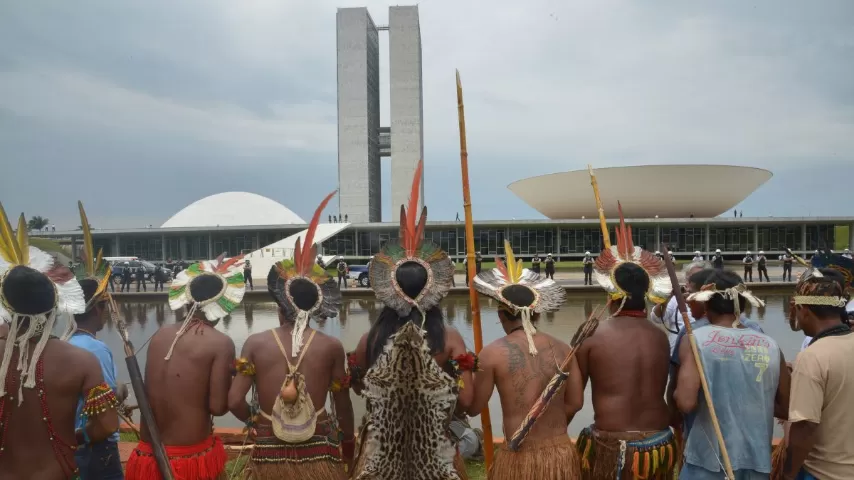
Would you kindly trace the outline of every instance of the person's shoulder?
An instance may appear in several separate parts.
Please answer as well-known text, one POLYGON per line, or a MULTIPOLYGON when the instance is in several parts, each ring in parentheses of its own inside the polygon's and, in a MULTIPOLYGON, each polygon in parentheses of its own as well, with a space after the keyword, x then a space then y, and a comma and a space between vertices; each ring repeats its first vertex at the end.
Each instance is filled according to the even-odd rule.
POLYGON ((54 347, 67 365, 77 365, 83 368, 97 367, 100 372, 100 364, 95 353, 86 348, 81 347, 64 341, 57 341, 54 347))
POLYGON ((343 344, 339 338, 329 335, 319 330, 315 330, 316 333, 314 341, 322 344, 325 349, 338 351, 339 350, 343 351, 343 344))

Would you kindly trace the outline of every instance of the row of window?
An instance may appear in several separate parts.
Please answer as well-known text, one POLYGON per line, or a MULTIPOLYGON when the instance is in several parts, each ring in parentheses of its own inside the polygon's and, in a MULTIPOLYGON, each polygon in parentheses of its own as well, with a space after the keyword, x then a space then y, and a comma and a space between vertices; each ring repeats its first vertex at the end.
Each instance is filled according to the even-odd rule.
MULTIPOLYGON (((787 247, 797 250, 812 250, 826 245, 833 246, 835 242, 835 227, 831 225, 812 225, 806 226, 778 226, 710 227, 707 238, 705 227, 661 227, 659 242, 654 227, 643 227, 631 229, 634 244, 649 250, 661 250, 665 244, 675 252, 711 251, 718 249, 727 252, 756 250, 780 251, 787 247)), ((135 256, 146 259, 159 260, 164 258, 203 259, 225 252, 228 257, 252 251, 292 235, 296 231, 280 231, 238 235, 190 235, 183 237, 121 238, 119 250, 115 251, 115 242, 104 239, 95 239, 95 249, 103 248, 105 256, 135 256), (182 240, 185 244, 185 253, 181 254, 182 240)), ((601 251, 603 244, 601 230, 594 228, 578 229, 554 228, 481 228, 475 230, 475 248, 484 256, 499 255, 503 253, 505 239, 509 240, 515 254, 530 256, 537 254, 573 255, 601 251)), ((324 253, 330 255, 367 257, 377 253, 385 243, 398 240, 398 230, 378 231, 360 231, 352 229, 340 233, 323 242, 324 253)), ((432 242, 453 256, 464 255, 466 250, 464 227, 425 231, 425 239, 432 242)), ((610 233, 612 243, 616 243, 616 232, 612 229, 610 233)))

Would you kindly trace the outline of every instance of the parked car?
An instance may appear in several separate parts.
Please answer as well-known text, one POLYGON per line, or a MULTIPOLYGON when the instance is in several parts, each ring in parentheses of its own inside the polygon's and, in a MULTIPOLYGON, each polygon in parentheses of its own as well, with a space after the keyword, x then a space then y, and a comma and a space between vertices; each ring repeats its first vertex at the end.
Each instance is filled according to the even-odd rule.
POLYGON ((369 267, 366 265, 349 265, 347 278, 354 281, 357 285, 362 287, 369 288, 370 286, 369 274, 368 273, 369 267))

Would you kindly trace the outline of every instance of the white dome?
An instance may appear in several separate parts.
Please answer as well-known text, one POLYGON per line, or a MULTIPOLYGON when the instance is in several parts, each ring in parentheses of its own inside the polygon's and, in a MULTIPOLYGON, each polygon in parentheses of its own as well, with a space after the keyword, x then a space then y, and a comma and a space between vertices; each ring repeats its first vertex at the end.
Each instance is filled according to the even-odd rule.
POLYGON ((282 204, 260 195, 246 192, 226 192, 209 196, 199 200, 182 209, 163 224, 161 228, 236 226, 272 225, 291 224, 306 224, 304 220, 282 204))

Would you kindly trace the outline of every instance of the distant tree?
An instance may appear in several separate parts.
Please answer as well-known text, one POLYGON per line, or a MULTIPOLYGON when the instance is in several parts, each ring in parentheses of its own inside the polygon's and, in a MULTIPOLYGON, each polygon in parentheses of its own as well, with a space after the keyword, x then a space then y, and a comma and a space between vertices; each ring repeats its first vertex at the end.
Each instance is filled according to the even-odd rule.
POLYGON ((49 219, 39 216, 32 216, 28 222, 28 228, 31 230, 41 230, 49 224, 49 219))
MULTIPOLYGON (((78 225, 76 229, 77 230, 83 230, 83 229, 82 225, 78 225)), ((94 228, 89 223, 89 228, 90 230, 94 228)))

